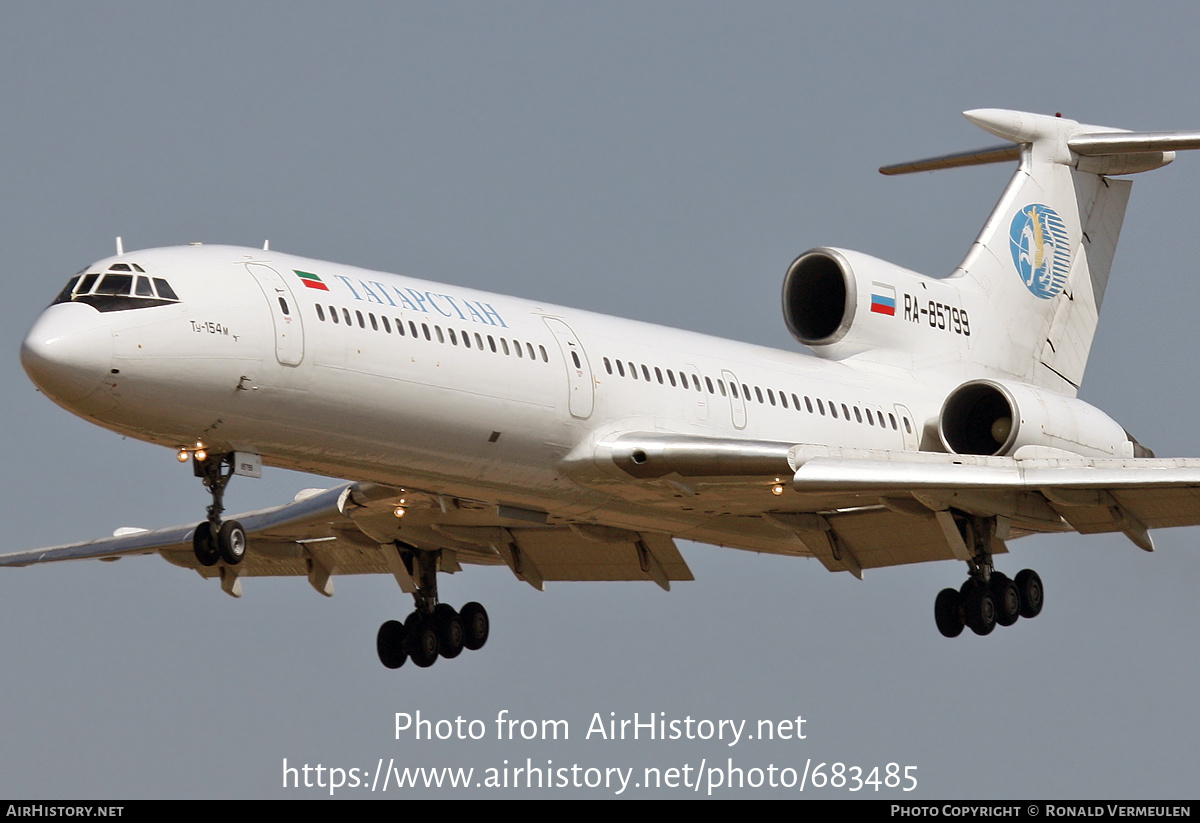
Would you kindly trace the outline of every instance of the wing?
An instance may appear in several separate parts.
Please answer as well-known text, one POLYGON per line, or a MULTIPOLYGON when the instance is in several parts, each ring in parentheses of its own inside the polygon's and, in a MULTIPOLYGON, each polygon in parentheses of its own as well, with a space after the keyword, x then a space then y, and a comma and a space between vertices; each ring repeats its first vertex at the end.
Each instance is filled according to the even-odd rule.
POLYGON ((413 551, 440 549, 440 571, 459 572, 461 564, 508 565, 517 577, 540 589, 544 581, 575 580, 652 580, 667 589, 671 580, 691 580, 691 573, 670 536, 594 526, 573 526, 550 524, 545 513, 502 505, 371 484, 354 483, 331 489, 302 491, 291 504, 230 516, 242 524, 248 539, 247 555, 238 566, 202 566, 191 549, 196 523, 156 530, 122 529, 109 538, 0 556, 0 566, 18 566, 78 559, 118 560, 125 556, 158 554, 175 565, 196 570, 204 577, 219 578, 228 594, 240 596, 240 578, 263 576, 305 576, 320 593, 332 595, 334 574, 392 573, 406 592, 416 591, 410 557, 413 551))
POLYGON ((1200 524, 1200 459, 1090 459, 1046 449, 1024 451, 1021 457, 980 457, 938 453, 829 448, 820 446, 628 432, 599 439, 588 452, 570 455, 565 469, 580 481, 622 496, 678 512, 683 507, 712 515, 697 526, 673 531, 680 536, 747 549, 816 556, 830 570, 859 574, 867 568, 969 556, 951 512, 998 518, 1001 527, 992 551, 1004 552, 1003 538, 1043 532, 1123 533, 1142 549, 1153 550, 1150 529, 1200 524))

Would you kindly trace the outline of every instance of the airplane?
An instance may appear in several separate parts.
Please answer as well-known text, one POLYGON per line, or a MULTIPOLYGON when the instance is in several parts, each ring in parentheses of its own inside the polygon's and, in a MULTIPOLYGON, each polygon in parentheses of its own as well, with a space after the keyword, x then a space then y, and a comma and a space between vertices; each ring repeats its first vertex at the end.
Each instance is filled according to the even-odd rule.
POLYGON ((40 315, 22 344, 21 362, 36 386, 56 404, 111 431, 170 448, 200 478, 211 499, 205 520, 163 529, 119 529, 109 538, 0 556, 3 566, 156 554, 241 596, 243 577, 303 575, 317 592, 331 597, 336 574, 390 573, 415 604, 408 617, 381 625, 375 647, 385 667, 426 666, 484 646, 490 630, 487 610, 475 601, 456 609, 438 599, 438 576, 472 564, 503 565, 538 590, 550 581, 651 580, 663 588, 693 578, 675 539, 816 559, 828 570, 863 577, 864 570, 939 559, 966 563, 967 580, 935 596, 934 621, 942 635, 983 634, 1040 614, 1045 586, 1032 569, 1007 576, 995 567, 1009 540, 1038 532, 1123 533, 1140 549, 1153 550, 1150 529, 1200 524, 1200 459, 1159 459, 1107 414, 1078 398, 1130 190, 1129 175, 1166 166, 1178 151, 1200 148, 1200 132, 1132 132, 1045 115, 982 108, 964 114, 1004 145, 881 168, 891 175, 1015 160, 1016 172, 960 265, 946 278, 932 278, 854 251, 819 246, 800 255, 785 272, 782 293, 784 323, 807 352, 781 350, 261 249, 193 244, 118 253, 83 268, 40 315), (232 476, 260 476, 265 465, 345 479, 333 489, 304 491, 282 506, 225 517, 224 492, 232 476))

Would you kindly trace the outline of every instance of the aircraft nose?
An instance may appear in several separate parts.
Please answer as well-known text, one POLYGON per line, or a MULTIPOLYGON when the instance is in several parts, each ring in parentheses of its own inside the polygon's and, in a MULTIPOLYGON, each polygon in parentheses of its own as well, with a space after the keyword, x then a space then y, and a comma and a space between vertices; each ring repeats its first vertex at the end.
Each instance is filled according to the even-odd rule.
POLYGON ((111 368, 113 348, 112 333, 102 315, 90 306, 80 303, 59 303, 46 308, 26 337, 21 348, 21 362, 28 375, 43 392, 56 401, 66 404, 81 401, 98 389, 111 368))

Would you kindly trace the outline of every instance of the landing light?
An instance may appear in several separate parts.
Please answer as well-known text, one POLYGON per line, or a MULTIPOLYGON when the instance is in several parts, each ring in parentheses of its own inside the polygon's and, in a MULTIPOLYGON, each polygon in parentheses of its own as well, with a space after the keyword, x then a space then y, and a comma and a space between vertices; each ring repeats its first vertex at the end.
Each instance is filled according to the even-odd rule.
POLYGON ((772 493, 777 496, 782 495, 784 491, 784 487, 781 483, 777 483, 771 487, 772 493))
POLYGON ((402 506, 397 506, 394 510, 395 517, 400 518, 404 517, 406 513, 406 509, 402 506))
POLYGON ((177 455, 178 461, 182 463, 189 460, 190 456, 189 452, 185 449, 180 449, 177 455))
POLYGON ((194 454, 195 458, 199 461, 204 461, 207 457, 207 452, 203 449, 197 449, 194 454))

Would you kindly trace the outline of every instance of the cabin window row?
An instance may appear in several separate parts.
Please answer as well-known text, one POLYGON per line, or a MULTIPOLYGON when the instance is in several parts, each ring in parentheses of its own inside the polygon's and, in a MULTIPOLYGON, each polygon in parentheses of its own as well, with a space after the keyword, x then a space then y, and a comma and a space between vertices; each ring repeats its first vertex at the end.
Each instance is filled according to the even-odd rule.
POLYGON ((330 305, 326 308, 320 304, 314 304, 318 320, 338 325, 357 326, 364 329, 369 325, 374 330, 405 337, 422 338, 431 342, 435 339, 440 343, 483 351, 489 349, 494 353, 549 362, 548 353, 544 346, 512 339, 451 328, 423 322, 419 324, 412 320, 406 321, 381 315, 377 317, 373 312, 351 311, 347 308, 330 305))
MULTIPOLYGON (((704 376, 703 383, 709 393, 766 405, 776 406, 846 420, 898 431, 899 423, 893 413, 867 407, 831 401, 803 396, 803 400, 794 392, 788 392, 741 383, 731 382, 704 376)), ((664 369, 604 356, 603 361, 608 374, 667 385, 703 392, 700 377, 694 373, 678 372, 678 380, 673 369, 664 369)), ((912 433, 910 421, 904 417, 905 432, 912 433)))

